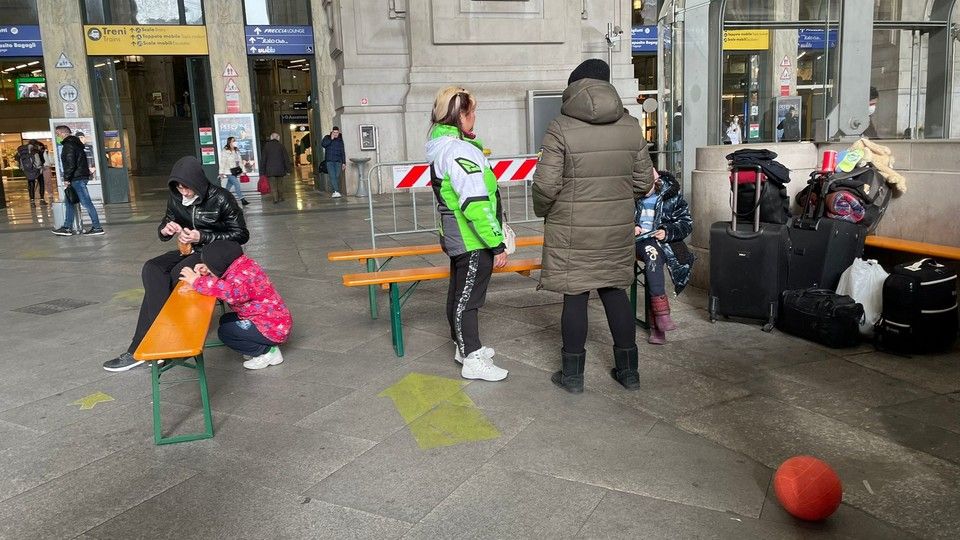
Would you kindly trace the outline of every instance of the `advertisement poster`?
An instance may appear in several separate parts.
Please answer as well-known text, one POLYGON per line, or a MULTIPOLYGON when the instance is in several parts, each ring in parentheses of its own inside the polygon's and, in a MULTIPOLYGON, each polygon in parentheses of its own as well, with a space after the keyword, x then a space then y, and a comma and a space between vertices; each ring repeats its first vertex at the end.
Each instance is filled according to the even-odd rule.
POLYGON ((242 166, 246 174, 254 180, 251 184, 255 185, 255 181, 259 174, 259 168, 256 138, 254 127, 254 118, 252 113, 242 114, 215 114, 216 147, 218 151, 226 146, 227 137, 235 137, 242 161, 242 166))
POLYGON ((63 196, 64 182, 61 175, 62 165, 60 158, 62 147, 56 140, 55 128, 60 125, 66 125, 72 130, 72 134, 78 137, 83 144, 90 169, 88 188, 92 200, 97 201, 102 199, 101 176, 100 171, 99 152, 97 148, 97 140, 94 129, 94 122, 92 118, 50 118, 49 123, 51 138, 54 142, 54 147, 50 152, 55 155, 56 163, 57 184, 60 192, 61 201, 63 196))
POLYGON ((776 113, 776 138, 777 142, 793 142, 800 141, 802 137, 800 120, 801 116, 801 97, 797 96, 790 97, 781 97, 777 98, 776 113))

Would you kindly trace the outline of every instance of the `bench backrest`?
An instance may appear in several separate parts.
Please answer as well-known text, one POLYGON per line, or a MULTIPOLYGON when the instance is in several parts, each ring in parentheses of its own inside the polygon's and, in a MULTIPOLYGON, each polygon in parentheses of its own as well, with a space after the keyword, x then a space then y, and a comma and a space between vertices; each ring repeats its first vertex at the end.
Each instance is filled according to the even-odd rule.
POLYGON ((202 295, 191 289, 185 283, 180 282, 166 301, 159 315, 151 326, 143 340, 133 355, 135 359, 144 361, 192 357, 201 354, 208 331, 212 314, 216 301, 215 297, 202 295))

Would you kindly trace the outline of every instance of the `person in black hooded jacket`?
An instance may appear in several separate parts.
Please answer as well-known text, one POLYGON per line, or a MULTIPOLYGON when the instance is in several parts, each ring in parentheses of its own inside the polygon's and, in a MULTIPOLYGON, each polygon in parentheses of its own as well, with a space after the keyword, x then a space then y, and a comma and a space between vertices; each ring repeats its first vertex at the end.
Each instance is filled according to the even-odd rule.
POLYGON ((114 372, 125 371, 140 365, 132 356, 160 311, 179 279, 181 268, 193 267, 201 261, 200 253, 204 246, 216 240, 231 240, 243 245, 248 241, 249 235, 241 209, 232 195, 226 190, 208 182, 200 162, 195 156, 180 158, 174 166, 169 179, 170 196, 168 200, 166 212, 158 228, 158 235, 161 241, 167 242, 176 237, 180 249, 171 251, 147 261, 142 270, 144 293, 135 334, 126 352, 102 364, 105 370, 114 372))

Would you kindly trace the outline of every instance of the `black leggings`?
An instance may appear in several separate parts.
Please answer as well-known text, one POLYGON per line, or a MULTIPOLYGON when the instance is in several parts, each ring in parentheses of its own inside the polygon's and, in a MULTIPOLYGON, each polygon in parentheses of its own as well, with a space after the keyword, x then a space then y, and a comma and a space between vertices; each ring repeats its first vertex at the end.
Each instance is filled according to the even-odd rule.
MULTIPOLYGON (((626 349, 636 347, 636 329, 632 306, 624 289, 614 288, 599 288, 598 293, 603 304, 608 324, 616 347, 626 349)), ((564 295, 564 302, 561 320, 561 327, 563 350, 568 353, 575 354, 584 352, 587 333, 588 316, 587 315, 589 292, 585 292, 577 295, 564 295)))

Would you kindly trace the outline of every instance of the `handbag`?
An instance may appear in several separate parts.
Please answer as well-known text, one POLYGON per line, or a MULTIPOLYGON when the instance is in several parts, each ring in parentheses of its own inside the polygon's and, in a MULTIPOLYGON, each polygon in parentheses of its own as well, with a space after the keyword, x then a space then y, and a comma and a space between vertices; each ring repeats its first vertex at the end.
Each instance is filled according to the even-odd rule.
POLYGON ((322 173, 328 173, 327 163, 325 160, 320 162, 319 167, 319 172, 322 173))
POLYGON ((80 203, 79 197, 75 189, 72 185, 68 184, 64 191, 66 200, 70 204, 75 205, 80 203))
POLYGON ((241 174, 239 177, 240 184, 241 183, 248 183, 251 181, 250 180, 249 176, 245 174, 241 174))
POLYGON ((230 174, 234 176, 240 176, 243 172, 243 168, 239 166, 235 166, 230 169, 230 174))
POLYGON ((261 175, 258 182, 257 186, 257 190, 260 194, 265 195, 271 193, 271 190, 268 178, 266 175, 261 175))

